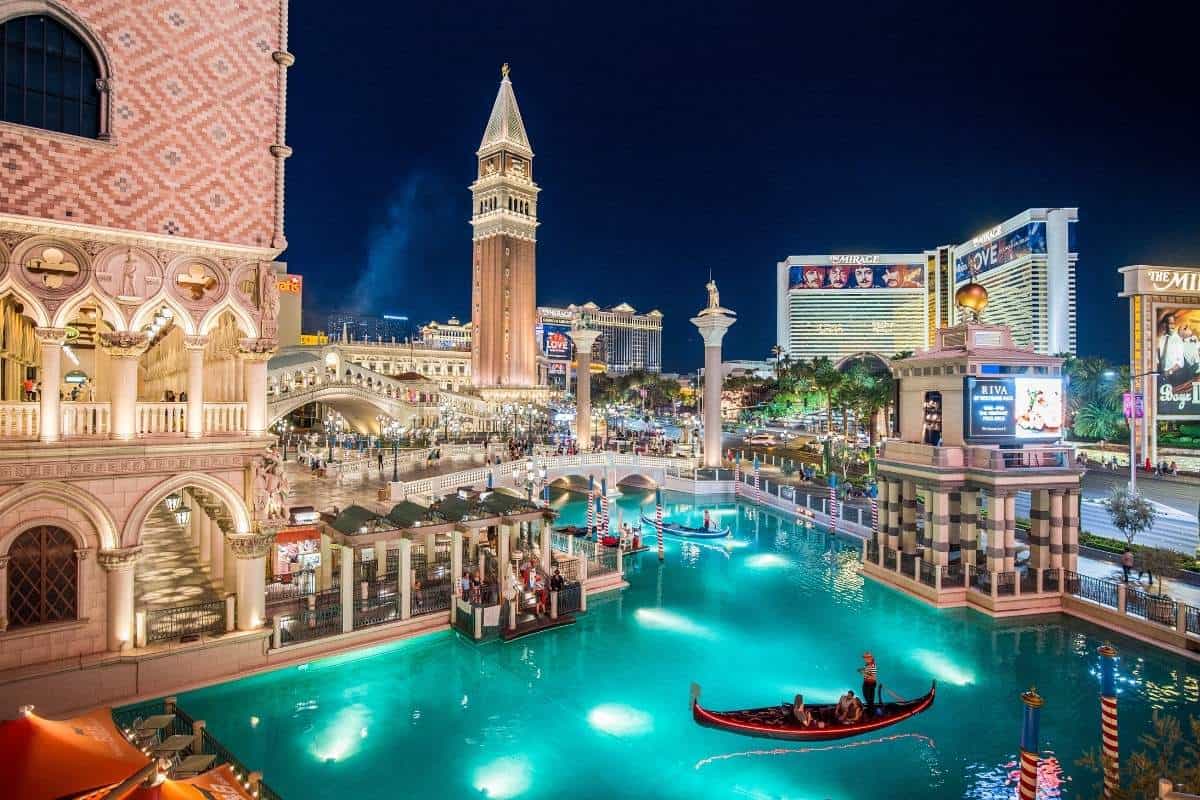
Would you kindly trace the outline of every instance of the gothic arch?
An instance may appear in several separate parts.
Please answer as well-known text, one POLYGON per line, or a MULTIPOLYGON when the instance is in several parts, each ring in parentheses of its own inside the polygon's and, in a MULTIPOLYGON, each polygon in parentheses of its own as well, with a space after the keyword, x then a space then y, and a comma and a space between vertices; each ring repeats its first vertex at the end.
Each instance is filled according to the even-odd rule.
POLYGON ((181 303, 164 290, 161 290, 153 296, 142 302, 130 321, 129 330, 134 331, 139 331, 150 324, 155 314, 164 306, 169 307, 174 315, 173 320, 183 331, 184 335, 193 335, 197 332, 191 313, 186 310, 181 303))
POLYGON ((205 312, 198 326, 199 333, 206 335, 218 324, 221 314, 228 310, 238 323, 241 330, 246 338, 258 338, 260 334, 260 329, 258 324, 246 308, 239 303, 235 302, 232 296, 233 292, 229 292, 226 296, 205 312))
POLYGON ((9 275, 0 281, 0 296, 11 295, 20 299, 25 307, 23 313, 32 319, 38 327, 50 327, 50 316, 42 304, 36 300, 28 290, 16 281, 9 275))
POLYGON ((164 480, 147 491, 132 509, 124 527, 121 539, 121 547, 131 547, 141 544, 141 532, 147 518, 155 506, 169 495, 188 487, 195 487, 211 492, 219 497, 230 512, 236 533, 249 532, 251 527, 249 513, 245 501, 229 483, 204 473, 190 472, 180 474, 164 480))
POLYGON ((103 311, 103 321, 108 322, 116 332, 126 330, 126 317, 114 301, 95 290, 92 286, 88 285, 71 297, 67 299, 55 314, 52 327, 63 328, 70 323, 73 316, 85 302, 95 302, 103 311))
MULTIPOLYGON (((21 485, 0 497, 0 522, 8 514, 28 504, 43 498, 50 499, 63 508, 63 516, 42 517, 40 524, 53 524, 73 531, 74 536, 79 536, 79 529, 67 515, 67 510, 74 510, 85 518, 97 535, 100 549, 114 549, 120 546, 117 527, 106 507, 92 494, 72 484, 59 481, 38 481, 21 485)), ((12 531, 24 531, 28 526, 22 523, 9 526, 9 531, 0 540, 0 548, 6 550, 15 535, 12 531)))

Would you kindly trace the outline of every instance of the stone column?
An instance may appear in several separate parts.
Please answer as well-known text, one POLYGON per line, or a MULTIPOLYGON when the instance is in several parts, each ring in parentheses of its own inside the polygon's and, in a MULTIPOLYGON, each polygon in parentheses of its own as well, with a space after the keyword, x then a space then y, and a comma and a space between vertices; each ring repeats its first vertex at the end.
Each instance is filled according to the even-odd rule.
POLYGON ((400 546, 399 557, 399 580, 401 591, 400 615, 402 620, 411 619, 412 587, 412 542, 408 539, 403 539, 400 546))
POLYGON ((319 588, 323 590, 332 587, 332 566, 331 537, 326 533, 321 533, 320 544, 319 588))
POLYGON ((949 493, 944 490, 931 489, 929 493, 930 508, 928 521, 930 529, 927 533, 928 545, 931 552, 927 552, 925 557, 937 566, 948 564, 950 547, 949 536, 950 523, 949 506, 949 493))
POLYGON ((1030 567, 1040 569, 1049 567, 1050 523, 1050 490, 1042 489, 1031 489, 1030 494, 1030 514, 1031 526, 1029 536, 1030 558, 1030 567))
POLYGON ((0 555, 0 587, 5 587, 0 592, 0 632, 6 631, 8 623, 7 612, 7 568, 10 557, 6 555, 0 555))
POLYGON ((903 552, 910 555, 915 554, 917 549, 916 532, 916 484, 910 480, 902 480, 901 485, 901 535, 903 552))
POLYGON ((261 627, 265 621, 265 558, 273 543, 276 529, 266 529, 255 532, 229 534, 228 539, 236 559, 237 630, 252 630, 261 627))
POLYGON ((1017 549, 1015 531, 1015 493, 1005 493, 1005 571, 1011 571, 1015 570, 1015 560, 1017 549))
POLYGON ((1079 546, 1080 492, 1077 488, 1066 491, 1063 512, 1063 568, 1070 571, 1077 571, 1077 563, 1079 546))
POLYGON ((210 532, 210 575, 214 584, 219 584, 224 588, 225 576, 224 541, 224 526, 232 527, 232 522, 217 518, 212 526, 210 532))
POLYGON ((569 334, 575 345, 578 366, 577 373, 576 408, 576 438, 580 451, 585 452, 590 451, 592 442, 591 419, 590 370, 592 347, 600 335, 600 331, 584 329, 574 329, 569 334))
POLYGON ((339 570, 340 574, 339 590, 342 618, 342 630, 346 633, 353 631, 354 607, 354 601, 356 589, 355 580, 355 565, 358 559, 358 553, 357 549, 341 545, 340 550, 339 570))
POLYGON ((189 520, 189 532, 192 545, 199 551, 202 528, 202 518, 205 512, 202 505, 199 493, 194 490, 188 490, 188 496, 192 513, 189 520))
POLYGON ((243 383, 246 406, 246 421, 247 433, 253 436, 265 435, 267 428, 267 363, 275 352, 278 344, 275 339, 241 339, 239 343, 239 356, 243 366, 243 383))
POLYGON ((949 541, 952 548, 960 544, 961 522, 961 491, 955 490, 949 492, 949 541))
POLYGON ((961 558, 964 565, 975 565, 978 547, 978 490, 962 489, 960 493, 960 508, 959 539, 961 558))
POLYGON ((506 580, 508 573, 509 557, 510 535, 507 524, 502 521, 498 527, 497 539, 498 580, 502 593, 506 584, 506 580))
POLYGON ((889 481, 880 477, 876 482, 877 490, 877 495, 875 499, 878 510, 878 519, 874 538, 881 552, 887 544, 888 495, 889 481))
POLYGON ((463 532, 461 528, 456 526, 451 533, 451 574, 453 590, 452 593, 455 597, 460 595, 462 574, 463 570, 463 532))
POLYGON ((135 646, 135 622, 134 589, 135 566, 143 548, 139 546, 124 549, 102 550, 98 553, 98 561, 106 573, 106 646, 108 651, 115 652, 135 646))
POLYGON ((736 320, 733 312, 712 304, 690 320, 699 330, 704 341, 705 353, 703 411, 704 439, 704 467, 719 468, 722 462, 721 395, 723 381, 722 364, 722 340, 728 329, 736 320))
POLYGON ((1049 558, 1048 567, 1053 568, 1061 568, 1063 564, 1064 524, 1064 502, 1065 494, 1063 490, 1054 489, 1049 491, 1048 533, 1049 539, 1049 558))
POLYGON ((901 482, 896 480, 888 480, 887 533, 887 546, 895 551, 899 551, 900 547, 901 517, 901 482))
POLYGON ((125 440, 133 439, 137 434, 138 364, 150 341, 145 333, 124 332, 99 333, 100 343, 110 358, 111 396, 111 430, 114 439, 125 440))
POLYGON ((204 355, 208 340, 208 336, 186 336, 183 341, 187 359, 187 419, 186 430, 188 438, 198 438, 204 435, 204 355))
POLYGON ((204 509, 199 542, 199 549, 198 558, 201 565, 209 565, 213 556, 211 547, 214 525, 214 517, 218 511, 217 506, 205 505, 204 509))
POLYGON ((1005 515, 1006 505, 1004 497, 996 489, 990 489, 987 496, 987 504, 988 518, 986 524, 986 529, 988 537, 987 548, 987 569, 992 572, 1005 571, 1005 554, 1006 550, 1005 535, 1005 515))
POLYGON ((549 575, 553 575, 551 544, 551 530, 550 526, 544 518, 531 523, 537 527, 538 540, 540 552, 540 558, 543 570, 549 575))
POLYGON ((66 330, 59 328, 38 328, 34 330, 39 342, 41 362, 40 370, 41 390, 39 394, 40 403, 39 416, 39 437, 42 442, 54 442, 59 440, 61 433, 60 391, 62 383, 62 360, 63 346, 66 340, 66 330))

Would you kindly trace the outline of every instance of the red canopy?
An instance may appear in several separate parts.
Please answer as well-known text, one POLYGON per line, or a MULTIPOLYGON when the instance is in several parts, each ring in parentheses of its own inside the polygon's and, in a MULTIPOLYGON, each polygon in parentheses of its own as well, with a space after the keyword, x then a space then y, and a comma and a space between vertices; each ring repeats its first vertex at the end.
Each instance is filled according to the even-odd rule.
POLYGON ((28 710, 16 719, 0 723, 0 796, 36 800, 73 797, 118 784, 148 764, 150 759, 121 733, 112 720, 111 709, 102 708, 72 719, 59 721, 40 718, 28 710))

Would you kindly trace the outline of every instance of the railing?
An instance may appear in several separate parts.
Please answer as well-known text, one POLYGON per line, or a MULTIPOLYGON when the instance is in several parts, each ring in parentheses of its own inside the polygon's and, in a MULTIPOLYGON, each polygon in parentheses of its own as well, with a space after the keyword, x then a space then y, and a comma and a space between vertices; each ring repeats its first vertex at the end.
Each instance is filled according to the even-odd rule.
POLYGON ((919 582, 927 586, 932 587, 936 587, 936 578, 938 566, 926 560, 920 560, 919 582))
POLYGON ((916 580, 916 557, 914 554, 900 553, 901 565, 900 570, 901 574, 912 579, 916 580))
POLYGON ((575 613, 581 609, 582 585, 576 581, 572 581, 564 586, 558 593, 558 600, 557 611, 559 615, 575 613))
POLYGON ((569 583, 577 582, 579 578, 579 563, 578 559, 557 561, 553 567, 558 570, 560 575, 569 583))
POLYGON ((1117 585, 1112 582, 1067 570, 1065 570, 1065 589, 1067 593, 1112 609, 1118 608, 1118 592, 1117 585))
POLYGON ((968 565, 967 572, 968 588, 981 592, 985 594, 990 594, 992 582, 992 574, 988 569, 974 565, 968 565))
POLYGON ((1126 592, 1126 613, 1132 615, 1141 617, 1149 621, 1173 627, 1176 623, 1177 615, 1177 605, 1175 601, 1167 597, 1151 595, 1130 585, 1126 592))
POLYGON ((400 619, 400 596, 398 582, 399 577, 397 573, 386 573, 375 580, 367 581, 365 596, 361 585, 355 587, 353 628, 357 630, 394 621, 400 619))
POLYGON ((896 569, 898 554, 896 550, 890 547, 885 546, 884 551, 884 557, 883 566, 885 569, 894 571, 896 569))
POLYGON ((1059 568, 1047 568, 1042 570, 1042 592, 1060 592, 1062 584, 1062 570, 1059 568))
POLYGON ((867 557, 870 562, 876 564, 879 562, 880 546, 874 539, 867 541, 867 557))
POLYGON ((37 439, 40 434, 40 404, 36 402, 0 403, 0 438, 11 439, 37 439))
POLYGON ((413 591, 411 601, 411 616, 418 616, 445 611, 449 610, 452 597, 452 587, 449 583, 413 591))
POLYGON ((203 634, 216 635, 225 632, 226 622, 226 600, 220 599, 202 603, 163 609, 151 609, 146 611, 146 640, 147 644, 180 639, 184 637, 203 634))
POLYGON ((1200 609, 1190 606, 1186 609, 1185 624, 1185 629, 1187 633, 1200 635, 1200 609))
POLYGON ((999 571, 995 573, 997 596, 1011 596, 1015 594, 1017 577, 1015 571, 999 571))
POLYGON ((310 569, 289 573, 289 581, 272 583, 266 587, 266 601, 268 605, 290 601, 306 597, 316 592, 315 570, 310 569))
POLYGON ((941 566, 942 575, 941 578, 941 585, 943 589, 952 588, 964 588, 965 584, 965 572, 961 563, 954 563, 941 566))
POLYGON ((282 638, 281 645, 285 646, 341 633, 343 625, 340 589, 334 588, 321 591, 311 596, 309 602, 294 613, 279 616, 282 638))
POLYGON ((1028 446, 1018 449, 1005 449, 974 446, 966 447, 968 466, 972 468, 999 471, 1031 469, 1060 469, 1070 467, 1073 462, 1074 447, 1065 446, 1037 447, 1028 446))
POLYGON ((242 402, 211 403, 207 402, 203 406, 204 420, 204 431, 210 433, 233 433, 246 431, 246 403, 242 402))
POLYGON ((79 402, 66 401, 61 405, 62 425, 61 433, 64 437, 71 436, 99 436, 111 434, 111 412, 109 403, 79 402))
MULTIPOLYGON (((617 571, 617 548, 613 547, 600 547, 598 555, 596 559, 596 575, 607 575, 608 573, 617 571)), ((588 571, 589 578, 592 573, 588 571)))
POLYGON ((1018 572, 1018 576, 1019 590, 1021 594, 1032 594, 1037 592, 1038 569, 1030 568, 1018 572))
POLYGON ((181 434, 186 432, 187 403, 157 402, 152 403, 138 402, 136 408, 137 434, 142 435, 165 434, 181 434))

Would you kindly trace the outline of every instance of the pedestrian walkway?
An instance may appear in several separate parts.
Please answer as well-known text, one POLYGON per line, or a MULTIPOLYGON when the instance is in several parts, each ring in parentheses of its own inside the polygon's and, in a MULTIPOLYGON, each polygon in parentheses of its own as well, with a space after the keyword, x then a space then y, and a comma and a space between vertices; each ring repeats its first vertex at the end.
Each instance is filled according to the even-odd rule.
MULTIPOLYGON (((1116 581, 1123 581, 1123 573, 1119 564, 1100 559, 1079 555, 1076 572, 1093 577, 1116 581)), ((1200 608, 1200 588, 1178 580, 1165 579, 1162 583, 1162 592, 1173 599, 1200 608)), ((1157 578, 1152 587, 1148 580, 1140 582, 1140 586, 1144 590, 1155 594, 1160 590, 1157 578)), ((1139 585, 1135 580, 1137 572, 1135 568, 1131 574, 1130 585, 1139 585)))
POLYGON ((172 513, 159 504, 147 518, 143 531, 143 553, 136 566, 135 589, 135 608, 165 608, 196 604, 220 599, 207 567, 200 564, 198 552, 185 529, 176 522, 172 513))

